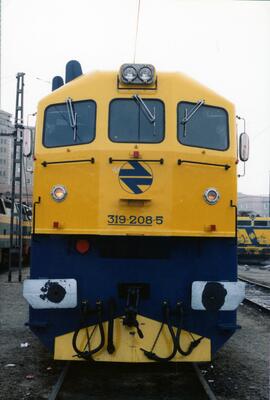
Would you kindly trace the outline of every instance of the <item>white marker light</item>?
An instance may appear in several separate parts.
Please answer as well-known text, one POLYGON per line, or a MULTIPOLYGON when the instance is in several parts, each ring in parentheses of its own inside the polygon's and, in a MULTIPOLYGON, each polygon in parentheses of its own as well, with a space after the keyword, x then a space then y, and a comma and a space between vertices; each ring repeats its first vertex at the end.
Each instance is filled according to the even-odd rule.
POLYGON ((59 202, 63 201, 66 197, 67 196, 67 192, 66 188, 62 185, 57 185, 52 188, 51 193, 52 198, 56 201, 59 202))
POLYGON ((220 199, 220 195, 218 191, 214 188, 208 188, 204 193, 204 198, 206 202, 210 205, 215 205, 218 201, 220 199))
POLYGON ((142 81, 146 83, 152 80, 153 79, 153 75, 152 70, 148 67, 144 67, 140 69, 139 73, 139 77, 142 81))
POLYGON ((129 66, 125 68, 122 73, 123 79, 128 82, 132 82, 137 76, 137 72, 135 68, 131 66, 129 66))
POLYGON ((120 69, 119 74, 119 79, 120 83, 124 84, 139 85, 150 85, 154 83, 155 77, 155 69, 153 65, 149 64, 123 64, 120 69))

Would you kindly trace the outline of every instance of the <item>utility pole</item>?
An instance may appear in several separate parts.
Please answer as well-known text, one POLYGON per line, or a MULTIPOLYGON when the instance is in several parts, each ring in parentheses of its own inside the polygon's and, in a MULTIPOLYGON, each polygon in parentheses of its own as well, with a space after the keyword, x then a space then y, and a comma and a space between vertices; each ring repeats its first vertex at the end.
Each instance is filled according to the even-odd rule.
MULTIPOLYGON (((270 169, 269 172, 269 187, 268 200, 269 204, 268 205, 268 209, 269 219, 270 217, 270 169)), ((270 225, 270 221, 268 221, 269 226, 270 225)))
POLYGON ((11 282, 14 259, 18 262, 18 280, 21 281, 22 275, 21 273, 22 269, 22 198, 22 181, 23 159, 23 132, 24 128, 23 121, 24 87, 24 77, 25 73, 17 73, 17 80, 16 101, 14 131, 13 159, 12 168, 12 182, 11 205, 10 230, 9 268, 8 281, 11 282))
POLYGON ((0 110, 1 108, 1 89, 2 91, 1 82, 1 63, 2 59, 1 58, 2 54, 1 47, 2 33, 1 35, 2 30, 2 26, 1 21, 2 23, 1 16, 1 0, 0 1, 0 110))

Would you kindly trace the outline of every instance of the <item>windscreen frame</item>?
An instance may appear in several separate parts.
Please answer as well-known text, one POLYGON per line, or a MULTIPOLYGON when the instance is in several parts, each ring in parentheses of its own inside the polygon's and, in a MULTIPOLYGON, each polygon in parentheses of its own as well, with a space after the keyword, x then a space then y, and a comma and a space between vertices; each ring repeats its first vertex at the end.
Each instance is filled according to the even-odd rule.
MULTIPOLYGON (((196 102, 187 101, 181 100, 181 101, 177 103, 176 111, 177 117, 177 140, 181 145, 195 148, 199 148, 217 151, 227 151, 230 147, 230 139, 229 118, 229 114, 227 110, 223 107, 218 106, 214 105, 205 104, 205 103, 199 108, 197 112, 200 112, 200 108, 202 109, 207 108, 211 109, 216 109, 224 111, 226 118, 226 130, 227 146, 223 148, 212 147, 193 144, 189 144, 185 142, 182 141, 183 135, 180 135, 180 131, 181 127, 182 126, 184 130, 184 124, 181 124, 179 112, 181 110, 179 110, 182 104, 189 104, 193 107, 192 108, 196 106, 196 102)), ((187 125, 191 123, 193 118, 196 117, 196 112, 192 118, 186 123, 187 125)))
MULTIPOLYGON (((49 108, 57 106, 66 106, 65 102, 50 104, 45 108, 44 113, 43 127, 42 134, 42 145, 46 148, 50 149, 55 148, 66 147, 75 146, 86 145, 91 143, 95 140, 96 136, 96 131, 97 109, 97 104, 95 100, 91 99, 86 99, 82 100, 75 100, 71 102, 74 106, 78 104, 86 103, 90 103, 94 105, 93 114, 92 129, 93 127, 92 133, 94 134, 90 135, 90 140, 79 143, 77 142, 67 142, 64 144, 54 145, 50 145, 46 144, 45 138, 46 120, 46 116, 49 108)), ((70 129, 72 129, 71 126, 70 129)))
MULTIPOLYGON (((154 141, 139 141, 139 136, 138 134, 137 140, 132 141, 122 140, 113 140, 111 133, 111 108, 113 103, 117 101, 132 101, 136 104, 135 100, 131 97, 119 97, 111 100, 109 104, 108 119, 108 137, 111 142, 116 143, 133 143, 154 144, 152 145, 158 144, 163 142, 165 138, 166 126, 166 119, 165 104, 163 100, 155 98, 142 98, 142 99, 146 104, 147 106, 147 101, 156 101, 162 104, 162 114, 163 122, 161 139, 158 141, 152 142, 154 141)), ((137 106, 139 110, 139 105, 137 105, 137 106)))

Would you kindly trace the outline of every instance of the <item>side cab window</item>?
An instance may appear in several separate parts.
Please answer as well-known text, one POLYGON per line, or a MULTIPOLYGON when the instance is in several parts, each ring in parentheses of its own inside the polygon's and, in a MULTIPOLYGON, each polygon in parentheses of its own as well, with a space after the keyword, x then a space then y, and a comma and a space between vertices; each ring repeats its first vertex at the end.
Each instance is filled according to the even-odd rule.
POLYGON ((225 109, 218 107, 188 102, 179 102, 177 108, 177 129, 178 141, 182 144, 188 146, 204 148, 222 151, 227 150, 229 146, 229 138, 228 115, 225 109))

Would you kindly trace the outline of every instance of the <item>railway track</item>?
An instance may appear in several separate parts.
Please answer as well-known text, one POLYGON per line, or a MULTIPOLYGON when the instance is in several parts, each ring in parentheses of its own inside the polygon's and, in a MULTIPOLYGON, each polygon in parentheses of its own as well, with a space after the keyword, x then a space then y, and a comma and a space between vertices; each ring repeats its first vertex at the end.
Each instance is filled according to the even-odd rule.
POLYGON ((255 308, 260 310, 260 311, 265 313, 270 314, 270 286, 269 286, 247 279, 240 275, 238 278, 239 280, 244 282, 247 284, 246 289, 246 297, 244 301, 244 303, 255 308))
POLYGON ((60 373, 58 378, 49 395, 48 400, 66 399, 83 400, 89 399, 89 395, 97 400, 105 397, 109 400, 117 398, 119 399, 132 400, 139 397, 149 400, 154 398, 158 400, 164 399, 164 392, 167 388, 166 398, 174 400, 189 400, 193 399, 200 400, 217 400, 217 399, 200 369, 196 363, 181 365, 172 363, 164 365, 156 365, 153 369, 153 364, 144 366, 134 365, 111 365, 97 364, 73 363, 67 362, 60 373), (110 381, 108 386, 108 378, 110 381), (162 391, 160 388, 162 383, 162 391))
POLYGON ((48 400, 55 400, 57 399, 63 385, 65 379, 70 368, 70 362, 67 362, 63 368, 60 374, 56 383, 53 387, 51 392, 49 395, 48 400))
POLYGON ((198 378, 207 396, 207 399, 212 400, 217 400, 217 399, 214 393, 210 387, 207 381, 201 371, 199 367, 196 363, 193 363, 193 367, 198 378))

